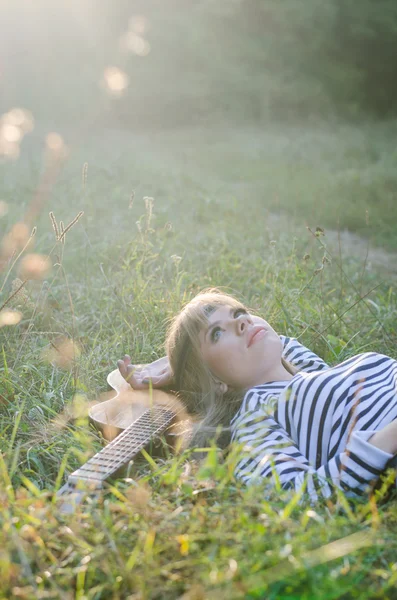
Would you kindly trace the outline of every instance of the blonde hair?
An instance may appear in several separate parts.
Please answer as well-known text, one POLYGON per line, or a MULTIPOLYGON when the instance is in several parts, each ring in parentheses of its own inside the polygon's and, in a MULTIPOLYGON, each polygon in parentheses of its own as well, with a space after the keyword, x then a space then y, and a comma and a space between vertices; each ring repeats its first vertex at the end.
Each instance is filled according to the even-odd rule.
MULTIPOLYGON (((169 328, 166 343, 166 350, 173 375, 174 389, 183 401, 189 413, 196 417, 197 421, 193 429, 190 445, 195 446, 206 446, 215 435, 219 447, 226 447, 230 441, 230 422, 240 406, 246 390, 230 390, 223 394, 208 366, 203 361, 200 348, 199 333, 208 324, 207 316, 218 307, 223 306, 246 309, 244 305, 232 296, 214 288, 203 291, 191 300, 173 320, 169 328)), ((291 374, 295 374, 298 370, 282 358, 282 364, 291 374)))

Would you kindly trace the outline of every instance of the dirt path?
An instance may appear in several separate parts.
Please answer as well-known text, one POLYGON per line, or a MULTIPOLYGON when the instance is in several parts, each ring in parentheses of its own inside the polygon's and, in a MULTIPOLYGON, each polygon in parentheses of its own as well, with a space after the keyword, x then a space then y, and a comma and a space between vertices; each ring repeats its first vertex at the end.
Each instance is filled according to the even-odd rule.
MULTIPOLYGON (((374 245, 371 241, 347 230, 339 232, 331 229, 325 229, 325 235, 321 239, 334 258, 339 258, 340 253, 344 262, 350 259, 355 259, 359 261, 361 268, 368 272, 377 273, 381 274, 383 277, 388 276, 397 282, 397 253, 390 252, 374 245)), ((267 223, 270 228, 274 225, 275 233, 280 227, 282 222, 285 222, 285 216, 272 213, 267 218, 267 223)), ((288 229, 291 228, 291 232, 296 230, 296 225, 289 223, 288 229)), ((308 232, 308 236, 312 235, 308 232)))
POLYGON ((339 232, 331 230, 326 230, 325 235, 325 239, 327 246, 335 257, 339 255, 339 239, 340 241, 341 253, 343 258, 352 257, 360 259, 366 271, 377 272, 397 278, 397 253, 388 252, 379 247, 373 246, 370 241, 358 235, 348 231, 339 232))

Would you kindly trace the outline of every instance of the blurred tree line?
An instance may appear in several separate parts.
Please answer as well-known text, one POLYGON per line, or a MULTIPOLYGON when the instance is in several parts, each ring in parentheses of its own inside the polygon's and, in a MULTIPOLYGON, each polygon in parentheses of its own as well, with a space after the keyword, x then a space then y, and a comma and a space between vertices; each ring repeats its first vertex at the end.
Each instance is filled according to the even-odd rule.
POLYGON ((3 0, 0 10, 0 108, 2 112, 18 105, 31 110, 39 118, 54 122, 61 120, 83 120, 135 126, 171 126, 221 118, 242 122, 266 119, 301 119, 312 115, 354 117, 364 113, 383 118, 397 113, 397 0, 228 0, 100 0, 66 0, 55 2, 48 0, 3 0), (105 69, 114 65, 128 76, 128 85, 122 93, 111 96, 101 83, 105 69), (122 41, 128 32, 144 39, 145 49, 123 47, 122 41), (148 26, 131 32, 134 15, 145 15, 148 26))

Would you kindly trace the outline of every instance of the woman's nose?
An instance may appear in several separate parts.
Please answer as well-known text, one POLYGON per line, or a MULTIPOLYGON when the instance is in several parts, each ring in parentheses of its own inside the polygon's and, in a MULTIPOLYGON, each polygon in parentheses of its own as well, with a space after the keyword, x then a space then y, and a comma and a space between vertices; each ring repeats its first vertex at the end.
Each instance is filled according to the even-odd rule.
POLYGON ((249 320, 247 316, 243 315, 244 316, 239 317, 236 321, 237 330, 238 334, 243 334, 247 327, 249 320))

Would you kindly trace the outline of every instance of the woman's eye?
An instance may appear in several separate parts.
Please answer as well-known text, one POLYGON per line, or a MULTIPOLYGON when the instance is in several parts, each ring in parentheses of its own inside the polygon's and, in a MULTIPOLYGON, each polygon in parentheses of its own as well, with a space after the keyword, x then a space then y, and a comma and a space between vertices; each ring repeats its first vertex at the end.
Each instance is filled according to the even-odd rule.
POLYGON ((247 314, 247 312, 246 310, 242 308, 239 308, 235 310, 234 314, 234 318, 236 318, 242 314, 247 314))
POLYGON ((211 341, 216 342, 219 340, 221 333, 221 329, 220 327, 216 327, 212 330, 211 335, 211 341))

